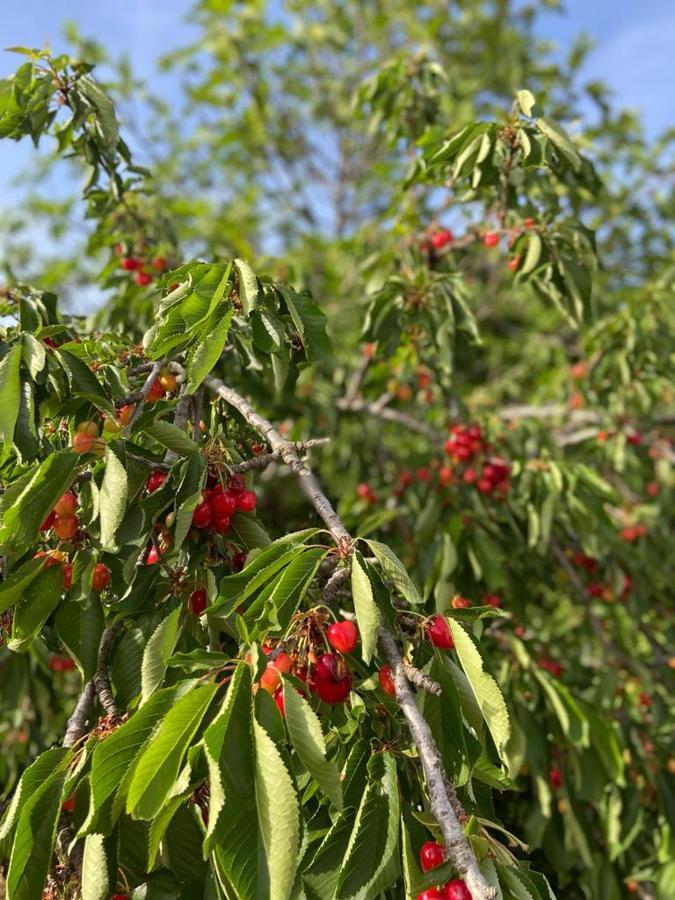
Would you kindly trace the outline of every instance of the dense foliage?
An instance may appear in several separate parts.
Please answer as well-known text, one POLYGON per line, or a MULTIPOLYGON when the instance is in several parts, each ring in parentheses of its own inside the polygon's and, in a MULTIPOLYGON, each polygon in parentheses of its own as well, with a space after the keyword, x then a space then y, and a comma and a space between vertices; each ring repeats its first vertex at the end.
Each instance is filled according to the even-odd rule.
MULTIPOLYGON (((0 136, 50 147, 41 173, 87 172, 81 199, 33 195, 8 215, 0 358, 1 519, 0 872, 10 900, 36 897, 423 898, 486 898, 471 862, 504 899, 645 897, 665 900, 675 894, 672 608, 673 244, 670 136, 649 147, 632 116, 614 111, 601 84, 578 88, 583 41, 565 65, 553 63, 532 35, 540 4, 304 2, 267 3, 205 0, 194 10, 201 37, 165 60, 185 76, 185 110, 148 98, 142 134, 127 104, 146 93, 123 64, 103 84, 80 57, 19 49, 26 61, 0 85, 0 136), (34 246, 36 219, 60 243, 58 259, 34 246), (78 290, 101 298, 95 315, 76 315, 78 290), (429 742, 414 731, 417 710, 430 728, 429 742), (469 843, 447 841, 457 819, 469 843), (112 95, 128 120, 121 129, 112 95)), ((83 56, 106 66, 102 49, 74 34, 83 56)))

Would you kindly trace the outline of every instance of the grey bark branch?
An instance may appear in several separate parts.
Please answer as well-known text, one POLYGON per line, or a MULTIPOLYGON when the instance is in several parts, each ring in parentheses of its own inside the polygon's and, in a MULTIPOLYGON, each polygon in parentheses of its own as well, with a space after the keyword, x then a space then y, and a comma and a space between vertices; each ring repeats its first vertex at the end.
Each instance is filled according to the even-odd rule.
POLYGON ((85 684, 72 713, 68 720, 66 729, 62 743, 64 747, 71 747, 79 741, 85 734, 87 722, 95 696, 95 688, 93 680, 85 684))
MULTIPOLYGON (((440 755, 429 726, 418 709, 395 638, 385 627, 380 627, 379 642, 392 670, 397 700, 406 719, 420 758, 427 783, 432 811, 444 835, 447 854, 465 881, 474 900, 493 900, 497 890, 489 884, 481 873, 470 845, 465 836, 446 789, 446 776, 440 755)), ((206 386, 239 412, 246 422, 258 431, 296 474, 303 490, 330 532, 338 548, 345 557, 351 552, 354 541, 323 492, 318 481, 311 471, 300 459, 293 443, 286 441, 270 422, 257 413, 247 401, 217 378, 210 376, 205 380, 206 386)))
POLYGON ((107 715, 112 716, 119 716, 119 711, 112 693, 108 672, 108 658, 113 645, 121 629, 122 625, 118 623, 106 628, 103 633, 99 647, 96 670, 92 680, 100 703, 107 715))
MULTIPOLYGON (((244 473, 250 471, 264 468, 272 463, 282 459, 280 452, 276 451, 259 455, 228 467, 231 473, 244 473)), ((294 442, 294 446, 298 452, 302 452, 313 447, 323 445, 329 442, 329 438, 318 438, 300 442, 294 442)))
POLYGON ((408 681, 418 687, 439 696, 442 692, 441 686, 422 671, 411 665, 404 664, 404 671, 408 681))
POLYGON ((361 399, 348 400, 346 397, 339 399, 336 403, 337 408, 345 412, 363 413, 370 416, 401 425, 407 429, 423 435, 431 441, 438 443, 442 440, 442 435, 435 429, 423 422, 418 420, 404 412, 382 405, 377 402, 371 402, 361 399))
POLYGON ((134 424, 139 418, 143 410, 147 397, 152 386, 159 374, 162 365, 158 362, 153 365, 147 378, 138 394, 138 400, 131 416, 123 431, 123 436, 127 436, 130 434, 134 424))

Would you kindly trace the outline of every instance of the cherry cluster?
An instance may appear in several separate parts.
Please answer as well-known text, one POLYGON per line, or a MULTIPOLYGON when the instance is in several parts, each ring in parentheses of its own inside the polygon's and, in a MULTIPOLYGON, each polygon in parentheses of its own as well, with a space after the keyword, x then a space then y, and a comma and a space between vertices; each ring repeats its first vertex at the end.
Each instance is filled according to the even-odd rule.
POLYGON ((456 467, 454 471, 442 473, 445 480, 449 483, 458 474, 466 484, 474 484, 479 492, 486 495, 495 492, 503 496, 509 491, 511 469, 509 464, 499 457, 489 456, 490 445, 485 441, 481 427, 476 424, 465 425, 460 423, 449 427, 450 437, 444 444, 445 451, 451 458, 456 467), (480 461, 481 465, 480 470, 475 464, 480 461))
POLYGON ((129 254, 123 244, 117 244, 115 247, 115 253, 120 259, 120 268, 127 272, 134 273, 134 280, 137 285, 142 287, 150 284, 155 276, 165 271, 168 266, 168 262, 166 258, 162 256, 150 257, 129 254))
MULTIPOLYGON (((416 900, 472 900, 472 896, 463 879, 454 879, 438 887, 432 887, 418 894, 416 900)), ((442 865, 446 859, 445 848, 440 844, 434 841, 429 841, 424 843, 420 849, 419 858, 421 867, 424 872, 430 871, 442 865)))
MULTIPOLYGON (((596 558, 587 555, 580 551, 567 551, 573 565, 583 573, 583 577, 588 578, 586 588, 590 596, 608 602, 612 602, 616 599, 613 587, 609 582, 598 580, 598 574, 599 564, 596 558)), ((620 595, 621 601, 626 601, 630 594, 633 586, 632 577, 624 571, 623 578, 623 583, 620 595)))

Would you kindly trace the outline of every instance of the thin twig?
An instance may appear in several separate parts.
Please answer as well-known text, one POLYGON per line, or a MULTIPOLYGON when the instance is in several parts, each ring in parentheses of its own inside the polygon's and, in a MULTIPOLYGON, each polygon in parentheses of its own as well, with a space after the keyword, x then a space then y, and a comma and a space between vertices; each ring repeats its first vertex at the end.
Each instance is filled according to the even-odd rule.
POLYGON ((404 664, 404 670, 408 681, 418 687, 438 696, 442 693, 442 689, 440 685, 423 672, 412 665, 404 664))
MULTIPOLYGON (((446 778, 441 758, 429 726, 417 707, 394 636, 383 625, 379 632, 379 641, 392 671, 397 700, 406 719, 421 760, 429 792, 431 807, 445 838, 446 853, 465 880, 474 900, 493 900, 497 890, 488 884, 480 870, 469 843, 465 836, 445 787, 446 778)), ((269 421, 265 419, 238 393, 213 376, 209 376, 205 382, 206 386, 238 411, 242 417, 266 439, 273 451, 277 451, 298 477, 301 487, 329 530, 341 554, 347 558, 353 547, 354 541, 324 493, 316 477, 300 459, 294 444, 285 440, 269 421)))
POLYGON ((328 604, 333 601, 338 594, 342 586, 349 576, 351 571, 349 567, 336 568, 327 581, 322 593, 322 602, 328 604))
POLYGON ((409 430, 419 433, 435 443, 440 443, 442 436, 436 429, 402 411, 382 405, 379 401, 371 402, 359 398, 348 401, 346 397, 338 400, 336 404, 337 408, 344 412, 361 413, 393 423, 401 425, 409 430))
POLYGON ((161 363, 157 362, 152 367, 149 374, 138 395, 138 399, 133 412, 127 424, 123 430, 122 435, 124 437, 128 436, 131 432, 134 425, 139 418, 145 405, 146 400, 151 388, 159 374, 161 367, 161 363))
MULTIPOLYGON (((278 461, 282 459, 280 451, 263 454, 246 460, 240 463, 228 466, 228 470, 232 473, 245 473, 252 470, 262 469, 274 462, 278 461)), ((299 452, 307 450, 313 447, 323 445, 329 442, 330 438, 317 438, 299 442, 294 442, 294 445, 299 452)))

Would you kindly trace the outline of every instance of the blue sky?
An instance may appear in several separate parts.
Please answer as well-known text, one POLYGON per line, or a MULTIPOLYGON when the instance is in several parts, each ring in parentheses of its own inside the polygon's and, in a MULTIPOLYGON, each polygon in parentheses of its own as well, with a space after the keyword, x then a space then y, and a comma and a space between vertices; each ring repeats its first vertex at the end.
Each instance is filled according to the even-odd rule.
MULTIPOLYGON (((555 41, 564 49, 579 31, 586 31, 595 37, 597 46, 583 73, 589 78, 600 78, 609 84, 621 104, 639 109, 650 134, 654 135, 664 128, 675 125, 675 91, 675 3, 671 0, 648 0, 639 4, 632 0, 566 0, 567 16, 552 13, 547 16, 540 29, 542 36, 555 41)), ((23 45, 40 47, 48 45, 54 50, 62 49, 62 23, 68 20, 75 22, 83 35, 101 39, 114 54, 128 52, 136 72, 143 76, 152 75, 155 59, 168 49, 189 40, 196 33, 184 20, 192 4, 191 0, 120 0, 111 4, 105 0, 23 0, 6 4, 3 10, 0 46, 23 45)), ((30 145, 0 142, 0 197, 12 196, 8 186, 31 150, 30 145)), ((0 76, 9 74, 17 64, 18 56, 0 52, 0 76)), ((177 85, 165 75, 161 82, 155 81, 155 88, 169 100, 177 85)))

